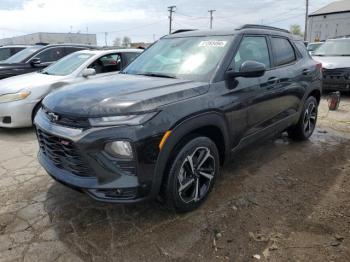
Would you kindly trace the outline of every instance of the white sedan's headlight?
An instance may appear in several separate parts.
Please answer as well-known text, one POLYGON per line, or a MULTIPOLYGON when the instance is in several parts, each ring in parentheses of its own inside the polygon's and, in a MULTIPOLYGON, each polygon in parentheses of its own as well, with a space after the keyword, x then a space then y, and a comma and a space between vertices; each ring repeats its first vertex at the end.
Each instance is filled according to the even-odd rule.
POLYGON ((31 93, 32 92, 23 90, 16 93, 15 93, 0 95, 0 103, 4 103, 16 101, 26 99, 31 93))
POLYGON ((99 127, 106 126, 112 126, 129 125, 131 126, 136 125, 140 125, 146 122, 152 118, 158 113, 156 112, 150 112, 152 113, 148 113, 140 115, 129 115, 113 116, 109 117, 91 118, 89 120, 91 126, 99 127))

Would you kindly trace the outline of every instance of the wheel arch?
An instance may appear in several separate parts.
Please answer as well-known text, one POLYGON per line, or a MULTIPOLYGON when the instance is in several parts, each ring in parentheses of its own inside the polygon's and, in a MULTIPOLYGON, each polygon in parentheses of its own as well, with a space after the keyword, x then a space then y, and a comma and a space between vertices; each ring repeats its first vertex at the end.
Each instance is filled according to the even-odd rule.
POLYGON ((174 155, 174 149, 182 143, 186 142, 186 138, 191 138, 189 137, 201 135, 211 138, 218 148, 221 165, 229 155, 229 144, 230 146, 229 137, 228 124, 223 114, 218 112, 209 112, 194 116, 189 118, 175 125, 171 129, 171 133, 159 154, 157 160, 154 177, 154 194, 158 194, 159 192, 171 160, 174 155))

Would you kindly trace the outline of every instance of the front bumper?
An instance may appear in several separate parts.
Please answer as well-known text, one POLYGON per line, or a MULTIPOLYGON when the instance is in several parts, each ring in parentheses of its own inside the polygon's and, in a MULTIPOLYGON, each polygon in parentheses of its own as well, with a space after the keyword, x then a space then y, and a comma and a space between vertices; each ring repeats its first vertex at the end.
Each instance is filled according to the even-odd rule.
POLYGON ((0 127, 11 128, 28 127, 32 126, 32 114, 33 110, 38 102, 39 101, 29 101, 22 100, 18 101, 4 103, 0 103, 0 127))
POLYGON ((38 158, 40 163, 51 177, 65 185, 74 189, 85 192, 94 199, 105 202, 122 203, 133 203, 143 201, 155 197, 155 195, 152 190, 153 176, 156 159, 151 160, 145 157, 146 150, 151 145, 150 140, 138 139, 137 131, 141 127, 119 127, 97 128, 82 129, 65 127, 50 122, 43 111, 41 109, 35 118, 35 122, 40 148, 38 158), (134 154, 134 160, 124 160, 115 158, 107 154, 104 150, 104 145, 109 142, 123 139, 127 139, 132 142, 134 154))
POLYGON ((336 69, 324 69, 323 72, 323 90, 329 90, 346 91, 350 91, 350 69, 348 68, 338 68, 336 69))

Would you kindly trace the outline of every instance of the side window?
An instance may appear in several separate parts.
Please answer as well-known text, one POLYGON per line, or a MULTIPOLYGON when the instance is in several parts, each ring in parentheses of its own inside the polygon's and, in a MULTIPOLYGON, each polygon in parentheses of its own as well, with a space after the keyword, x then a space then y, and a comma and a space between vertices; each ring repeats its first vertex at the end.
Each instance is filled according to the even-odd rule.
POLYGON ((270 60, 267 42, 265 36, 248 36, 244 37, 236 54, 231 64, 231 69, 238 71, 243 63, 247 61, 254 61, 259 62, 265 64, 266 68, 270 68, 270 60))
POLYGON ((125 66, 126 66, 132 62, 134 60, 140 55, 140 53, 136 53, 136 52, 134 53, 124 53, 125 60, 124 62, 125 66))
POLYGON ((66 55, 79 51, 84 50, 87 48, 72 47, 66 47, 65 49, 65 53, 66 55))
POLYGON ((36 56, 36 58, 40 58, 42 64, 43 63, 50 62, 54 62, 60 59, 65 56, 64 51, 64 49, 60 47, 61 48, 50 48, 46 50, 45 50, 36 56))
POLYGON ((273 53, 275 60, 276 66, 279 66, 289 64, 295 61, 296 57, 294 49, 288 39, 282 38, 273 37, 272 40, 272 47, 273 53))
POLYGON ((98 74, 111 72, 120 71, 122 67, 121 58, 119 54, 109 54, 104 56, 103 56, 92 63, 89 67, 95 69, 97 75, 98 74))

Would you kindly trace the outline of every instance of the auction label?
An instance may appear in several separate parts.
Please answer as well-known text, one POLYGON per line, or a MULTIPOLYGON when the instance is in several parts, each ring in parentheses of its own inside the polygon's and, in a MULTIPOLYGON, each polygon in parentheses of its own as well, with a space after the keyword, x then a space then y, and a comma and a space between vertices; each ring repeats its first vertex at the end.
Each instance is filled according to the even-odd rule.
POLYGON ((209 41, 201 41, 198 46, 201 47, 224 47, 227 43, 227 41, 211 40, 207 40, 209 41))

